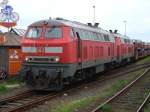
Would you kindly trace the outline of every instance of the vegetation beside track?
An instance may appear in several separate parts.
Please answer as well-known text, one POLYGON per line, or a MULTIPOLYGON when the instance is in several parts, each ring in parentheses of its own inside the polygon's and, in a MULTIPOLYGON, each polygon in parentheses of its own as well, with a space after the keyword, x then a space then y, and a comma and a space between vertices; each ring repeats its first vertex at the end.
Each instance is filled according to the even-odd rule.
POLYGON ((143 64, 147 62, 150 62, 150 56, 149 56, 145 58, 140 60, 141 61, 136 62, 136 64, 143 64))
POLYGON ((22 85, 23 83, 19 80, 15 78, 10 78, 4 81, 1 81, 0 84, 0 94, 7 93, 5 92, 9 92, 9 90, 12 90, 10 89, 15 88, 22 85))
POLYGON ((7 92, 8 90, 8 89, 4 84, 0 84, 0 94, 3 93, 7 92))
MULTIPOLYGON (((63 101, 63 103, 52 107, 52 109, 48 112, 72 112, 85 108, 89 106, 94 102, 96 102, 100 100, 101 98, 101 102, 108 98, 112 96, 118 91, 129 83, 142 73, 144 72, 144 69, 141 69, 135 72, 129 73, 129 75, 130 77, 125 78, 127 79, 121 79, 117 81, 115 81, 115 82, 104 89, 103 92, 97 92, 98 94, 94 96, 85 97, 81 99, 75 100, 70 102, 64 103, 63 101)), ((111 111, 111 107, 110 106, 106 106, 106 109, 104 106, 104 108, 107 112, 111 111)))
POLYGON ((150 103, 144 108, 144 112, 150 112, 150 103))

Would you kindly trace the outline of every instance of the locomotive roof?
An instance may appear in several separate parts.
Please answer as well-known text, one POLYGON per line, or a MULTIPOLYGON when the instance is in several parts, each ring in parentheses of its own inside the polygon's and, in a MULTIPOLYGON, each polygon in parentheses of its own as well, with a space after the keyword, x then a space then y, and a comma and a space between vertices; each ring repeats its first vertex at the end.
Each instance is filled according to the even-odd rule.
POLYGON ((127 39, 131 40, 129 37, 118 33, 116 34, 114 33, 115 36, 118 37, 125 39, 127 39))
POLYGON ((109 32, 98 27, 99 28, 88 26, 87 24, 79 23, 81 22, 72 21, 60 18, 55 18, 57 19, 51 19, 38 21, 34 23, 33 23, 29 26, 43 26, 44 24, 48 26, 68 26, 81 29, 95 32, 100 32, 98 33, 102 32, 100 33, 110 34, 110 32, 109 32))
POLYGON ((120 37, 122 40, 125 39, 131 40, 129 37, 122 35, 118 33, 112 33, 114 32, 110 33, 110 32, 99 27, 88 26, 87 24, 79 23, 81 22, 72 21, 61 18, 56 18, 54 19, 41 20, 36 22, 35 22, 30 25, 31 27, 34 26, 44 26, 42 25, 51 26, 57 26, 55 27, 59 26, 57 27, 62 26, 69 26, 75 28, 81 29, 94 32, 106 34, 111 36, 109 37, 120 37))

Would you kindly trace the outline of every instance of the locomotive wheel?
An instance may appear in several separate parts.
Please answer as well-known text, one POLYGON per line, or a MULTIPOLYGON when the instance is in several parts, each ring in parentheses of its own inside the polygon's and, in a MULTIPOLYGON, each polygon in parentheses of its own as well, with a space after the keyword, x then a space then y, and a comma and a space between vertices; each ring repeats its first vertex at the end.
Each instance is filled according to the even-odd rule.
POLYGON ((63 78, 61 74, 58 75, 57 86, 57 90, 59 91, 63 90, 64 86, 63 78))

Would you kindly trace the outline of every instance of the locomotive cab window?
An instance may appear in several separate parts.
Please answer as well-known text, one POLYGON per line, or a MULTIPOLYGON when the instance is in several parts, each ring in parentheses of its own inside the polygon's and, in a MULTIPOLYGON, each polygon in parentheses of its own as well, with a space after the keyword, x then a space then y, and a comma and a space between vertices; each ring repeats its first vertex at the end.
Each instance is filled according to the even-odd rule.
POLYGON ((62 36, 62 28, 58 27, 49 27, 51 28, 47 28, 45 33, 45 37, 48 38, 61 38, 62 36))
POLYGON ((27 33, 26 37, 29 38, 39 38, 41 35, 42 29, 40 28, 34 27, 36 28, 30 28, 27 33))

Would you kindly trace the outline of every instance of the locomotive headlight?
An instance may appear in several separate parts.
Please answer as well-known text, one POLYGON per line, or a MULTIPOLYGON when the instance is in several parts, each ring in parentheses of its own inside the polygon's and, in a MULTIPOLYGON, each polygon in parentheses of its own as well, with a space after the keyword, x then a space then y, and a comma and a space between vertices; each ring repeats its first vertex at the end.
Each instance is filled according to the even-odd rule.
POLYGON ((32 60, 32 58, 30 57, 26 57, 25 60, 26 61, 28 62, 32 60))
POLYGON ((26 56, 25 61, 29 61, 29 58, 27 57, 26 56))
POLYGON ((59 62, 60 60, 59 56, 58 58, 57 56, 55 59, 56 62, 59 62))

